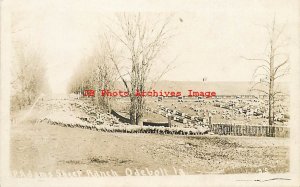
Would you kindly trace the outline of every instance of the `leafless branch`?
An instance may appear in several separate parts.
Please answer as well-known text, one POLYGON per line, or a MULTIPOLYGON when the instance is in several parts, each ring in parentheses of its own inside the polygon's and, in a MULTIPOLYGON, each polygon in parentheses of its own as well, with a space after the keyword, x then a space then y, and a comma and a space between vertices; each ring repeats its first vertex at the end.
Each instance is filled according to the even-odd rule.
POLYGON ((268 60, 259 58, 247 58, 242 56, 240 57, 246 60, 253 61, 263 61, 269 64, 270 62, 268 60))
POLYGON ((274 71, 275 73, 276 74, 279 69, 280 68, 284 66, 284 65, 288 63, 289 59, 288 57, 286 60, 277 66, 276 66, 274 71))

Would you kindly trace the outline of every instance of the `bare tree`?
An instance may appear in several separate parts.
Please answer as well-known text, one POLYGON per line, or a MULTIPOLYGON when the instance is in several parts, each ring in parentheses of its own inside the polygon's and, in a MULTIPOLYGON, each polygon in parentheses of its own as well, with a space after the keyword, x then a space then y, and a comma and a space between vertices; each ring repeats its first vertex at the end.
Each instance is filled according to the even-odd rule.
MULTIPOLYGON (((94 78, 93 82, 96 86, 97 84, 97 91, 104 90, 111 90, 113 89, 115 85, 114 85, 117 78, 115 70, 113 66, 110 62, 109 55, 109 49, 106 43, 107 42, 101 42, 98 48, 97 46, 96 48, 93 56, 93 60, 95 64, 94 73, 93 72, 94 78)), ((110 97, 101 96, 98 93, 96 97, 98 101, 98 104, 106 106, 109 113, 111 110, 111 100, 114 98, 110 97)))
MULTIPOLYGON (((137 96, 135 91, 142 91, 147 90, 146 83, 150 80, 149 76, 155 62, 158 60, 160 52, 166 47, 168 40, 172 37, 170 24, 171 16, 164 19, 161 18, 153 23, 139 13, 137 14, 125 14, 117 15, 117 28, 115 30, 108 26, 109 31, 117 45, 123 46, 122 54, 117 56, 114 45, 113 47, 109 41, 109 49, 110 59, 113 63, 119 76, 123 83, 130 97, 130 112, 129 110, 131 124, 141 125, 145 107, 145 98, 142 96, 137 96), (127 61, 129 62, 127 66, 122 66, 120 61, 127 61)), ((167 73, 163 69, 162 74, 167 73)), ((157 76, 161 78, 161 74, 157 76)))
POLYGON ((12 107, 17 107, 20 109, 27 105, 31 105, 35 98, 41 93, 47 91, 48 87, 47 83, 45 76, 46 69, 45 68, 45 64, 43 63, 42 56, 39 52, 32 49, 28 46, 23 45, 19 45, 15 48, 16 54, 13 63, 13 79, 11 83, 13 92, 12 97, 12 107))
MULTIPOLYGON (((74 73, 68 88, 70 93, 83 93, 83 90, 92 89, 98 92, 101 90, 111 90, 114 88, 114 84, 117 78, 114 67, 109 58, 108 53, 108 47, 106 46, 106 42, 99 42, 90 55, 86 58, 82 60, 78 67, 76 72, 74 73)), ((100 92, 95 95, 95 101, 97 105, 102 107, 106 109, 110 112, 111 108, 111 100, 114 98, 108 97, 104 97, 100 96, 100 92)))
MULTIPOLYGON (((13 54, 12 59, 12 65, 11 74, 12 72, 11 89, 12 92, 11 97, 11 109, 21 109, 27 105, 31 105, 36 98, 41 94, 49 91, 49 87, 48 82, 46 78, 46 65, 44 62, 41 45, 33 43, 32 40, 31 34, 28 30, 31 26, 32 22, 28 22, 24 19, 25 15, 20 12, 13 12, 11 16, 12 20, 11 24, 12 44, 13 48, 12 49, 13 54)), ((43 21, 44 15, 43 13, 38 19, 43 21)))
POLYGON ((250 90, 259 92, 264 94, 268 96, 268 114, 269 124, 271 127, 274 123, 274 112, 275 102, 277 101, 276 97, 280 94, 283 94, 282 90, 275 87, 275 83, 276 83, 278 79, 284 76, 288 73, 289 69, 288 62, 289 62, 289 58, 287 54, 283 53, 283 49, 287 44, 287 40, 283 36, 284 26, 279 27, 276 22, 274 17, 272 24, 264 27, 267 31, 269 36, 266 56, 262 58, 245 58, 246 60, 263 62, 255 70, 254 74, 254 79, 259 79, 259 81, 254 84, 250 90))

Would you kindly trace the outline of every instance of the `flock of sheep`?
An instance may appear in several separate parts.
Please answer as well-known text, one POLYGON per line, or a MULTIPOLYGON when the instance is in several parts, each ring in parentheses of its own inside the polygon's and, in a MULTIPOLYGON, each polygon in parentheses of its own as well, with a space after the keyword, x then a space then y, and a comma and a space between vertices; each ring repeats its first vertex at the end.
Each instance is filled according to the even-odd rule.
POLYGON ((180 123, 193 125, 196 126, 203 126, 206 121, 204 120, 207 120, 199 116, 192 116, 181 111, 175 107, 177 109, 172 109, 162 105, 159 105, 159 106, 158 110, 153 110, 153 112, 161 115, 166 117, 170 116, 172 120, 176 121, 180 123))
POLYGON ((87 129, 92 130, 104 132, 129 133, 150 133, 161 134, 184 135, 201 135, 209 132, 209 127, 199 126, 191 128, 175 127, 165 127, 157 126, 159 127, 149 126, 145 126, 131 125, 127 123, 123 123, 119 121, 116 117, 111 114, 103 112, 95 106, 90 103, 85 103, 79 100, 72 100, 71 104, 67 107, 64 102, 60 102, 62 107, 57 109, 50 114, 41 119, 40 122, 45 122, 52 125, 56 125, 64 127, 77 128, 87 129))

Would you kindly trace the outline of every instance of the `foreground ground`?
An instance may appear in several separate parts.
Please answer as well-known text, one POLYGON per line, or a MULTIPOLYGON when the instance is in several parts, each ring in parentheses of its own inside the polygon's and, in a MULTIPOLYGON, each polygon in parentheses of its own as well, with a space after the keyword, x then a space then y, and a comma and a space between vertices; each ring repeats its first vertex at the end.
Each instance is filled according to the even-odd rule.
POLYGON ((272 172, 283 172, 287 170, 288 165, 287 161, 288 151, 286 144, 285 139, 258 138, 238 137, 222 137, 210 136, 192 137, 170 136, 143 134, 126 134, 104 133, 82 129, 65 128, 63 127, 30 123, 26 123, 12 129, 11 154, 11 166, 12 170, 54 172, 59 169, 67 172, 80 170, 84 172, 88 170, 107 171, 111 169, 117 171, 119 175, 124 175, 126 168, 136 169, 134 168, 143 169, 148 168, 152 170, 163 168, 167 169, 169 174, 174 174, 173 167, 180 169, 189 174, 211 173, 225 173, 258 172, 266 169, 272 172))
MULTIPOLYGON (((100 174, 111 175, 116 172, 119 175, 142 174, 145 169, 146 175, 150 175, 149 171, 153 171, 157 170, 159 175, 167 174, 171 175, 178 174, 179 171, 189 174, 222 173, 220 174, 235 173, 251 173, 263 171, 272 172, 284 172, 288 171, 288 139, 279 138, 251 137, 215 136, 210 135, 189 137, 185 136, 160 135, 152 134, 139 134, 107 133, 77 128, 71 128, 52 125, 42 122, 37 122, 38 115, 42 115, 43 110, 33 110, 34 117, 29 117, 21 121, 13 122, 11 130, 11 169, 18 177, 21 170, 28 174, 28 171, 52 173, 54 175, 60 175, 62 171, 67 172, 81 171, 82 175, 96 175, 96 171, 100 174), (136 168, 138 172, 134 172, 136 168)), ((48 112, 52 110, 47 109, 48 112)))

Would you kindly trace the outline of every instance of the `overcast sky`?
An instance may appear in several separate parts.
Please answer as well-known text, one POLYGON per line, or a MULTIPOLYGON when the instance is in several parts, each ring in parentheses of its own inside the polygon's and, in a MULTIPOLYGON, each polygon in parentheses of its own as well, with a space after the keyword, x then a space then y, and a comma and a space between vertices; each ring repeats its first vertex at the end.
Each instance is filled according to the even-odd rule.
POLYGON ((252 79, 252 75, 258 63, 244 61, 240 56, 255 57, 264 52, 267 41, 267 34, 262 26, 271 23, 274 16, 279 24, 285 24, 285 36, 289 41, 288 51, 291 61, 298 58, 298 44, 299 14, 297 1, 289 0, 242 0, 236 1, 232 0, 216 1, 210 0, 204 1, 184 0, 180 1, 174 0, 148 0, 124 1, 94 0, 36 0, 20 1, 14 0, 11 5, 13 29, 13 36, 19 40, 30 41, 31 45, 41 50, 48 68, 47 75, 53 92, 64 92, 70 78, 80 60, 88 55, 94 46, 96 35, 103 32, 103 23, 116 11, 137 11, 174 12, 174 24, 177 28, 176 35, 170 43, 168 48, 165 52, 164 59, 172 59, 177 55, 176 68, 162 78, 168 80, 199 81, 206 76, 208 81, 248 81, 252 79))

